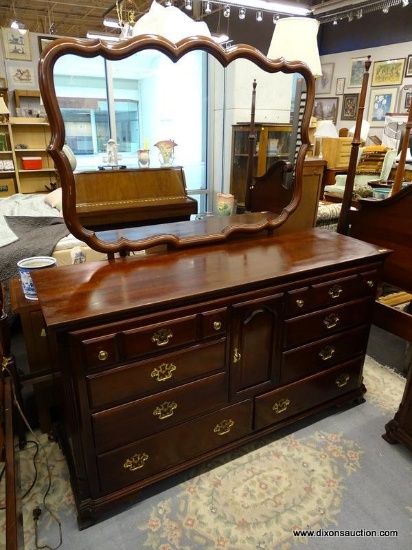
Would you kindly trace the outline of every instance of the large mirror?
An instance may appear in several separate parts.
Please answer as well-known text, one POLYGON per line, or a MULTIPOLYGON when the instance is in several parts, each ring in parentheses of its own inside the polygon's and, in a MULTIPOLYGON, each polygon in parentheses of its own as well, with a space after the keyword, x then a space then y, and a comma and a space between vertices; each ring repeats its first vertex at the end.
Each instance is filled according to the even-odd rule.
POLYGON ((146 35, 113 44, 95 40, 56 39, 42 52, 39 68, 39 86, 52 133, 49 150, 60 176, 65 221, 72 234, 84 241, 92 248, 110 254, 146 249, 159 244, 180 247, 221 241, 236 233, 255 232, 279 227, 300 203, 303 161, 309 146, 308 130, 314 101, 314 78, 306 65, 297 61, 269 60, 253 47, 242 45, 225 50, 211 39, 192 37, 174 44, 160 37, 146 35), (278 202, 272 200, 270 211, 265 208, 245 212, 245 196, 256 180, 266 176, 274 187, 281 185, 286 191, 278 202), (234 193, 238 206, 233 215, 219 216, 216 199, 217 192, 234 193), (275 169, 276 161, 290 162, 288 176, 275 169), (78 165, 73 169, 71 151, 78 165))

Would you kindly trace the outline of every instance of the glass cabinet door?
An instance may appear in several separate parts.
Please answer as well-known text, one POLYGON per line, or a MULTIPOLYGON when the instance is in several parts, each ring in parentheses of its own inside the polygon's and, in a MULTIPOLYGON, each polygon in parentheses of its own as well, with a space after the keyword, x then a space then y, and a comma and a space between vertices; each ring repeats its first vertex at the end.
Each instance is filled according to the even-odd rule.
MULTIPOLYGON (((255 139, 253 155, 254 162, 253 171, 253 176, 260 176, 265 174, 270 166, 279 159, 288 160, 290 151, 292 126, 291 124, 276 124, 255 124, 255 139)), ((247 173, 249 150, 250 136, 250 125, 237 124, 232 126, 232 156, 231 173, 230 192, 234 195, 238 202, 239 211, 244 208, 247 179, 247 173)))

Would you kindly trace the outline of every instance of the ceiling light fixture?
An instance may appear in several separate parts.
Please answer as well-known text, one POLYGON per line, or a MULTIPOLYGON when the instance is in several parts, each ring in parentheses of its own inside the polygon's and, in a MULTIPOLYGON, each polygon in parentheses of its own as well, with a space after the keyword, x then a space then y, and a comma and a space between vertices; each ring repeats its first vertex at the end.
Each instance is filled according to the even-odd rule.
POLYGON ((165 6, 168 7, 172 6, 173 5, 173 1, 171 0, 165 0, 165 6))
POLYGON ((387 6, 385 6, 382 10, 383 13, 386 14, 389 12, 389 7, 387 6))
POLYGON ((333 25, 337 25, 338 24, 337 19, 334 19, 333 24, 333 25))
POLYGON ((206 3, 205 1, 204 8, 204 12, 207 13, 211 13, 212 9, 211 4, 208 0, 206 3))
POLYGON ((256 20, 257 22, 261 22, 263 20, 263 16, 262 11, 258 11, 256 14, 256 20))
POLYGON ((185 0, 185 9, 189 11, 191 11, 193 7, 192 4, 192 0, 185 0))
POLYGON ((409 0, 402 0, 402 7, 405 7, 409 5, 409 0))
POLYGON ((15 20, 11 23, 10 27, 18 31, 19 33, 23 35, 27 33, 27 30, 22 22, 18 20, 15 20))
POLYGON ((360 8, 357 12, 356 17, 358 19, 362 18, 363 14, 362 8, 361 10, 360 8))
POLYGON ((225 5, 224 8, 223 13, 224 17, 229 18, 230 16, 230 7, 229 5, 225 5))
POLYGON ((276 24, 278 23, 276 22, 278 22, 280 18, 279 14, 274 14, 273 17, 273 23, 276 24))
POLYGON ((240 8, 239 11, 239 19, 243 20, 244 18, 245 20, 246 13, 246 9, 244 8, 240 8))
POLYGON ((121 28, 121 26, 118 20, 109 18, 104 18, 103 23, 103 25, 109 28, 121 28))
POLYGON ((353 20, 353 12, 350 12, 348 15, 348 22, 354 21, 353 20))
POLYGON ((259 11, 274 13, 274 12, 287 15, 308 16, 313 12, 308 6, 303 6, 291 5, 290 3, 272 2, 268 0, 213 0, 214 4, 248 8, 259 11))

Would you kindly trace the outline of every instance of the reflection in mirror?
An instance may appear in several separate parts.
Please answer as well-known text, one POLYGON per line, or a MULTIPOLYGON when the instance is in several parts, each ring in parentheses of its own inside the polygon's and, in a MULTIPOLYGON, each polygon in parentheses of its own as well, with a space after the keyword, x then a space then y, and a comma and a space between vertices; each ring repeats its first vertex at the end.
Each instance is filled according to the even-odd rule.
POLYGON ((309 123, 314 92, 314 80, 306 66, 297 62, 269 62, 260 52, 248 46, 237 46, 227 53, 210 39, 185 39, 177 46, 158 37, 138 37, 110 47, 97 41, 57 39, 41 56, 39 77, 41 90, 52 133, 50 151, 61 176, 64 216, 70 231, 93 248, 106 252, 137 250, 161 243, 179 246, 226 239, 229 234, 278 227, 299 202, 302 165, 308 145, 307 127, 309 123), (244 210, 248 168, 253 165, 254 176, 263 176, 275 161, 291 161, 294 170, 280 182, 289 191, 269 214, 239 214, 220 221, 217 216, 193 220, 196 213, 216 210, 215 197, 216 192, 234 193, 239 213, 244 210), (254 144, 251 150, 250 131, 252 87, 256 80, 254 144), (66 141, 78 160, 74 175, 61 151, 66 141), (295 112, 296 93, 302 80, 309 100, 295 112), (178 222, 192 218, 191 222, 163 225, 169 222, 178 222), (303 145, 298 155, 296 145, 303 145), (85 208, 93 211, 85 215, 85 208))

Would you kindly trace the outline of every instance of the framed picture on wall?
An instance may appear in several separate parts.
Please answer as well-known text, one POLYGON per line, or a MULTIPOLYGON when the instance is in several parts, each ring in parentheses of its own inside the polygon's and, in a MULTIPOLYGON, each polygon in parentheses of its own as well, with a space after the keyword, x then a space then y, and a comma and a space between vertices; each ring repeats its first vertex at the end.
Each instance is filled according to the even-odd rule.
POLYGON ((336 85, 336 94, 338 95, 342 95, 344 91, 345 83, 346 79, 344 78, 337 78, 336 85))
POLYGON ((57 39, 49 36, 38 36, 38 40, 39 54, 41 54, 44 48, 49 44, 55 40, 57 39))
POLYGON ((402 88, 399 93, 398 104, 396 111, 396 112, 401 113, 408 113, 410 108, 412 95, 412 83, 411 85, 407 85, 402 88))
POLYGON ((0 77, 0 88, 7 88, 7 81, 5 77, 0 77))
POLYGON ((407 59, 406 65, 405 68, 405 77, 412 77, 412 55, 409 55, 407 59))
POLYGON ((360 57, 358 58, 353 58, 350 60, 349 69, 348 84, 348 88, 354 88, 362 86, 363 77, 365 70, 365 65, 366 57, 360 57))
POLYGON ((394 59, 383 61, 378 61, 374 62, 372 75, 371 86, 387 86, 400 85, 402 82, 406 58, 394 59))
POLYGON ((3 47, 5 59, 25 61, 31 61, 30 38, 30 34, 28 30, 25 34, 21 34, 18 30, 11 28, 2 28, 3 47))
POLYGON ((335 125, 337 121, 339 98, 335 97, 326 98, 320 97, 322 98, 315 98, 313 116, 320 120, 332 120, 335 125))
POLYGON ((341 115, 341 120, 355 120, 357 112, 358 106, 359 94, 344 94, 343 99, 341 115))
POLYGON ((35 89, 37 86, 37 68, 35 64, 31 63, 9 63, 8 66, 9 82, 12 88, 17 89, 35 89))
POLYGON ((371 89, 370 99, 369 103, 368 120, 372 126, 384 126, 385 119, 385 115, 391 112, 395 112, 398 89, 397 87, 391 88, 371 89))
POLYGON ((315 86, 316 94, 327 94, 331 93, 331 89, 334 69, 334 63, 326 63, 321 65, 322 71, 322 76, 316 79, 316 84, 315 86))

